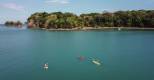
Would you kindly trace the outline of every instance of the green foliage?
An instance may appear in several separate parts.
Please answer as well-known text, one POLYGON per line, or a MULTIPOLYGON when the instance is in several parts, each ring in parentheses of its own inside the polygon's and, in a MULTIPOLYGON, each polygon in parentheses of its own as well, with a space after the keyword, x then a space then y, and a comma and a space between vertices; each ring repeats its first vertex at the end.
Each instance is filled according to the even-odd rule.
POLYGON ((15 26, 19 27, 23 25, 22 22, 18 21, 6 21, 5 24, 7 26, 15 26))
POLYGON ((82 15, 78 16, 72 13, 67 12, 67 13, 58 12, 50 13, 43 12, 37 13, 32 14, 28 19, 28 23, 31 23, 30 27, 43 28, 75 28, 80 27, 78 28, 85 27, 154 27, 154 10, 133 10, 131 11, 118 11, 113 13, 109 12, 97 13, 81 14, 82 15))

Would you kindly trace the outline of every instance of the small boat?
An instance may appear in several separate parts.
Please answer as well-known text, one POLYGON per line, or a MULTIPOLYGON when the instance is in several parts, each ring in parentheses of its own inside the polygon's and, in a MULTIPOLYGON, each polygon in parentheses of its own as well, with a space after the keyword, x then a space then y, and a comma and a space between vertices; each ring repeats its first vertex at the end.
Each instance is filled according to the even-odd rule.
POLYGON ((101 65, 100 61, 98 60, 93 59, 92 62, 93 63, 99 66, 101 65))
POLYGON ((48 69, 48 63, 47 63, 45 64, 44 65, 44 69, 48 69))
POLYGON ((118 31, 121 31, 121 28, 118 28, 118 31))

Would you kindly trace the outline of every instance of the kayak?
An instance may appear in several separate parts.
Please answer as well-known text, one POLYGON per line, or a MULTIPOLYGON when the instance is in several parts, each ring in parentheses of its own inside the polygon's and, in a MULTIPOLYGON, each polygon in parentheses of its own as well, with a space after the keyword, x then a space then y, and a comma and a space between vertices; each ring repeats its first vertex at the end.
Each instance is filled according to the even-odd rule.
POLYGON ((92 64, 93 63, 99 66, 102 64, 100 62, 96 60, 92 60, 92 64))

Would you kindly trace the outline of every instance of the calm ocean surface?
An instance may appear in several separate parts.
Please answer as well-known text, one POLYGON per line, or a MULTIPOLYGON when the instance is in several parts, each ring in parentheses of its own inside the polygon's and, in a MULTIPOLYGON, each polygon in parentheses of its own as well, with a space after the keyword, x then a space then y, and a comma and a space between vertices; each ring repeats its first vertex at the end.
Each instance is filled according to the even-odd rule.
POLYGON ((4 28, 2 25, 0 28, 0 80, 154 80, 154 31, 54 31, 36 30, 22 29, 8 28, 4 28), (98 65, 93 64, 91 58, 93 58, 101 60, 102 64, 101 66, 96 66, 98 65), (50 64, 48 70, 44 70, 42 66, 46 63, 50 64), (84 56, 85 60, 81 61, 77 60, 79 56, 84 56))

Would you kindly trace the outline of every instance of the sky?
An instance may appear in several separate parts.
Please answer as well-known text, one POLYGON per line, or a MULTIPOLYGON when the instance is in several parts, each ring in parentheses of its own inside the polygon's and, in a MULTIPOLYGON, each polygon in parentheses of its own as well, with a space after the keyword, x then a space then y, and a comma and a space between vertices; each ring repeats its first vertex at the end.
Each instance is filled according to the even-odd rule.
POLYGON ((2 24, 6 21, 11 20, 15 21, 18 20, 22 22, 25 22, 30 15, 36 12, 55 12, 59 11, 64 12, 72 12, 79 15, 80 14, 84 13, 97 12, 109 11, 110 12, 121 10, 136 10, 143 9, 150 10, 154 10, 154 0, 0 0, 0 24, 2 24))

